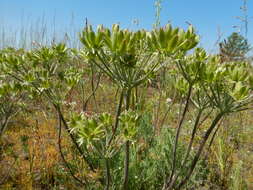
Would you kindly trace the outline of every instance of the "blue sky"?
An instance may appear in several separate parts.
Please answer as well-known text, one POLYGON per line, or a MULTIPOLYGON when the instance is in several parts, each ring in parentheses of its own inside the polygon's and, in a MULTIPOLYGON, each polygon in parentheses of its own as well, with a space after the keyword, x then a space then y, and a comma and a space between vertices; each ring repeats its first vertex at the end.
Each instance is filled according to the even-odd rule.
MULTIPOLYGON (((0 28, 10 28, 14 31, 18 31, 23 27, 27 26, 26 31, 30 23, 37 24, 43 19, 48 28, 54 28, 57 32, 70 30, 74 33, 84 26, 85 18, 87 18, 92 25, 102 24, 109 26, 114 23, 120 23, 122 27, 133 28, 140 28, 151 29, 152 25, 155 21, 155 9, 154 4, 155 0, 0 0, 0 28), (133 20, 138 20, 139 24, 138 27, 133 24, 133 20)), ((243 15, 239 7, 243 4, 243 0, 162 0, 161 23, 163 25, 170 21, 175 26, 186 28, 187 26, 186 22, 189 22, 195 26, 198 33, 201 37, 201 45, 205 47, 210 51, 214 49, 214 44, 218 37, 218 30, 224 39, 227 36, 238 29, 233 28, 233 25, 240 25, 240 21, 234 17, 243 15)), ((248 0, 249 23, 248 40, 253 43, 253 30, 251 29, 253 19, 253 4, 252 0, 248 0)))

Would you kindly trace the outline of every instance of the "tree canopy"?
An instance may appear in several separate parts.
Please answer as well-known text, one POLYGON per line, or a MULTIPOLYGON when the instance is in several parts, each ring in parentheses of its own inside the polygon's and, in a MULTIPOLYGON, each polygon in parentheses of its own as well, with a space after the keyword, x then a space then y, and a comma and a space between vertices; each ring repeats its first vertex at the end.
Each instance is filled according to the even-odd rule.
POLYGON ((237 32, 233 32, 228 38, 223 40, 219 45, 220 56, 221 56, 223 62, 230 61, 236 61, 243 60, 246 58, 246 54, 251 50, 250 44, 249 44, 247 39, 238 33, 237 32))

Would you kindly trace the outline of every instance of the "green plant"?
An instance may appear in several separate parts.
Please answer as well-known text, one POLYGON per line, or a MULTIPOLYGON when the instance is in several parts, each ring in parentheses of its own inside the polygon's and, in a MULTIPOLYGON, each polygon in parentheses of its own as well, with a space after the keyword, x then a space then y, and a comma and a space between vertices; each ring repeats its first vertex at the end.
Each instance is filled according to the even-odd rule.
MULTIPOLYGON (((245 110, 250 109, 250 104, 252 101, 251 89, 252 91, 252 83, 247 79, 253 77, 247 72, 247 68, 244 64, 234 63, 220 65, 220 61, 218 57, 210 57, 201 49, 196 49, 193 55, 183 57, 175 60, 177 66, 181 74, 182 78, 178 78, 177 88, 178 88, 185 100, 184 108, 178 124, 174 146, 173 155, 173 162, 171 174, 168 176, 163 189, 179 189, 186 184, 192 174, 208 140, 214 130, 219 127, 218 123, 224 116, 229 115, 235 112, 239 112, 245 110), (191 138, 189 142, 187 151, 181 166, 181 168, 188 167, 185 177, 178 180, 179 174, 176 170, 176 162, 177 148, 184 121, 186 118, 187 111, 189 108, 191 102, 195 108, 197 114, 191 132, 191 138), (208 118, 211 111, 214 115, 209 126, 205 131, 200 141, 194 157, 191 161, 187 158, 192 149, 192 146, 201 122, 201 118, 207 118, 202 113, 208 112, 208 118), (241 73, 239 75, 235 73, 241 73)), ((216 133, 213 133, 213 139, 216 133)), ((211 140, 210 145, 213 144, 211 140)))
MULTIPOLYGON (((132 31, 120 29, 119 25, 113 25, 111 29, 99 26, 95 32, 89 24, 80 35, 80 39, 84 46, 82 50, 72 50, 61 44, 36 49, 28 51, 20 50, 20 54, 14 51, 1 54, 1 66, 3 70, 2 78, 11 80, 18 92, 28 94, 31 99, 38 101, 53 108, 58 118, 58 147, 62 160, 70 175, 83 187, 90 189, 164 189, 181 189, 185 186, 197 187, 206 174, 205 161, 201 157, 208 142, 210 147, 216 136, 216 131, 221 127, 220 122, 223 117, 242 111, 251 109, 253 84, 253 78, 248 65, 242 62, 222 63, 219 57, 208 55, 202 48, 197 48, 191 53, 186 53, 198 44, 198 38, 191 25, 186 31, 178 28, 173 28, 169 25, 149 31, 144 30, 132 31), (137 94, 141 91, 147 92, 148 88, 146 84, 156 77, 163 66, 168 66, 163 74, 169 75, 160 87, 159 101, 160 107, 157 111, 156 118, 162 121, 161 131, 157 130, 158 122, 153 127, 150 110, 146 102, 137 94), (100 77, 106 80, 106 85, 117 87, 117 93, 115 97, 117 108, 116 113, 101 113, 97 104, 96 95, 98 87, 102 82, 100 77), (180 103, 171 106, 180 112, 172 116, 175 121, 166 121, 168 110, 161 120, 162 99, 168 94, 175 94, 173 100, 180 103), (74 147, 73 160, 67 159, 62 149, 62 127, 64 127, 74 147), (91 94, 86 97, 84 87, 86 75, 91 77, 91 94), (87 102, 93 97, 96 113, 90 114, 86 113, 87 102), (81 102, 81 106, 72 104, 72 99, 76 98, 78 103, 81 102), (176 116, 179 116, 175 131, 167 126, 174 128, 176 116), (83 172, 87 172, 87 175, 78 173, 79 168, 84 168, 83 172), (80 157, 83 164, 77 164, 80 157), (81 91, 81 96, 74 96, 81 91), (88 174, 97 176, 90 178, 88 174), (174 92, 168 93, 168 88, 174 92), (200 173, 193 173, 197 169, 200 173), (181 142, 183 137, 185 143, 181 142)), ((49 167, 49 173, 44 176, 49 179, 52 172, 49 167)), ((220 163, 221 169, 224 164, 222 159, 220 163)), ((105 92, 106 97, 110 92, 105 92)))
MULTIPOLYGON (((113 139, 118 129, 119 117, 122 110, 123 100, 125 100, 125 111, 129 110, 131 106, 135 108, 136 102, 131 101, 132 93, 133 89, 136 89, 145 82, 152 77, 153 74, 159 70, 166 61, 164 63, 160 53, 164 53, 165 55, 170 57, 180 51, 186 52, 188 50, 193 48, 197 43, 198 39, 194 33, 193 28, 190 27, 187 32, 177 29, 179 28, 174 29, 169 25, 163 28, 153 30, 149 33, 144 30, 140 30, 135 32, 120 29, 118 25, 113 25, 111 30, 102 26, 98 27, 97 32, 94 32, 91 26, 87 26, 81 34, 80 37, 81 41, 84 45, 83 56, 93 63, 119 87, 121 92, 118 106, 118 110, 116 115, 112 138, 113 139)), ((124 173, 123 188, 128 189, 129 164, 130 162, 129 158, 130 150, 130 141, 126 141, 125 148, 125 156, 124 173)))
POLYGON ((11 119, 21 111, 25 106, 25 102, 24 102, 26 94, 24 91, 23 87, 21 86, 19 82, 14 80, 4 72, 5 67, 3 63, 7 56, 19 54, 19 52, 17 52, 13 49, 7 49, 0 51, 0 64, 1 62, 0 68, 1 72, 0 73, 0 141, 2 137, 2 136, 8 125, 11 119))
MULTIPOLYGON (((45 100, 47 100, 50 104, 55 110, 59 117, 60 123, 62 122, 76 148, 82 156, 83 159, 86 160, 91 170, 94 170, 93 166, 91 165, 85 156, 83 151, 79 147, 77 142, 74 136, 70 133, 70 129, 67 123, 63 113, 63 108, 69 95, 69 94, 78 83, 82 76, 83 70, 75 65, 73 65, 69 62, 71 55, 74 56, 73 52, 64 45, 60 44, 54 46, 50 48, 46 47, 25 52, 21 55, 8 54, 4 54, 2 61, 5 69, 5 74, 13 79, 29 94, 32 99, 36 99, 40 97, 45 100)), ((59 135, 59 147, 61 150, 61 135, 59 135)), ((81 183, 83 183, 75 177, 72 171, 72 176, 76 179, 81 183)), ((59 134, 61 134, 61 126, 59 129, 59 134)), ((66 161, 66 165, 68 165, 66 161)))

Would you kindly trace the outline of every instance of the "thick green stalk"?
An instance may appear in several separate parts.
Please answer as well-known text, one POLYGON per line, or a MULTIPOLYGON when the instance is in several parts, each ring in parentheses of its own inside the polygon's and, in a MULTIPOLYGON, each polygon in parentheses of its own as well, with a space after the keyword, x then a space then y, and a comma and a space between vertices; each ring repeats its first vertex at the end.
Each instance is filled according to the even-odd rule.
POLYGON ((71 176, 78 182, 85 187, 87 182, 83 182, 82 180, 75 176, 74 172, 73 172, 71 167, 67 161, 63 153, 62 148, 61 142, 62 138, 61 139, 62 127, 62 122, 59 112, 58 115, 58 126, 59 124, 58 129, 58 146, 60 154, 61 157, 63 162, 64 162, 65 167, 67 167, 69 171, 71 176))
POLYGON ((113 129, 112 128, 113 132, 112 130, 112 135, 110 139, 108 144, 110 145, 116 133, 118 127, 119 121, 119 117, 121 113, 122 106, 124 97, 124 90, 122 90, 120 96, 120 98, 117 110, 115 121, 115 125, 113 129))
MULTIPOLYGON (((201 115, 203 110, 199 110, 197 117, 195 121, 193 129, 191 138, 189 143, 188 146, 186 154, 181 165, 181 169, 185 168, 186 166, 187 160, 190 154, 192 147, 196 132, 197 132, 197 128, 198 128, 201 115)), ((177 172, 170 183, 171 184, 173 184, 174 185, 177 180, 179 176, 180 172, 177 172)))
MULTIPOLYGON (((129 151, 130 147, 130 142, 128 139, 125 145, 125 154, 124 171, 124 177, 123 186, 123 190, 128 190, 129 188, 128 181, 129 183, 129 159, 130 149, 129 151)), ((126 110, 129 110, 130 106, 131 90, 132 89, 128 89, 125 96, 126 110)))
POLYGON ((177 128, 176 137, 173 149, 173 161, 171 174, 169 179, 168 180, 167 184, 170 184, 173 179, 175 171, 176 166, 176 162, 177 148, 180 134, 183 122, 185 118, 187 110, 188 110, 189 103, 192 91, 192 85, 190 85, 188 91, 187 95, 186 102, 183 113, 182 112, 182 116, 180 120, 177 128))
POLYGON ((187 158, 189 157, 192 147, 193 143, 197 130, 197 129, 199 125, 200 118, 202 114, 203 109, 202 111, 202 109, 200 110, 199 111, 195 121, 191 137, 190 142, 189 142, 186 154, 182 163, 182 168, 185 167, 186 161, 187 163, 187 158))
POLYGON ((220 120, 221 120, 224 115, 225 114, 221 112, 216 116, 211 125, 206 132, 200 144, 200 146, 193 160, 189 170, 185 177, 176 188, 178 190, 180 189, 186 184, 193 172, 199 159, 205 145, 210 135, 213 130, 217 125, 220 120))
POLYGON ((111 189, 110 188, 110 178, 111 180, 110 171, 110 166, 109 159, 107 158, 105 158, 106 173, 106 185, 104 189, 107 190, 111 189))

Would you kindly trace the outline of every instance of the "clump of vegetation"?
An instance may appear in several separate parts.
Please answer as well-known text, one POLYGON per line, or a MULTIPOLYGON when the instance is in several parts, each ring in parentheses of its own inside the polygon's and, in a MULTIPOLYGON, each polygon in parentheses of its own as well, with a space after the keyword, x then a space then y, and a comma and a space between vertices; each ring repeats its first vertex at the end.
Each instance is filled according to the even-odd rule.
MULTIPOLYGON (((0 54, 1 77, 6 83, 1 84, 0 95, 0 103, 6 105, 1 113, 1 134, 5 131, 9 118, 13 117, 24 108, 24 102, 34 113, 21 112, 30 116, 26 119, 34 121, 25 130, 32 134, 39 130, 39 123, 46 123, 50 120, 55 121, 49 124, 55 135, 51 135, 55 143, 47 149, 55 158, 55 152, 49 149, 58 150, 59 154, 58 160, 60 164, 54 164, 49 161, 45 164, 47 172, 43 172, 37 177, 35 150, 32 146, 30 136, 22 133, 20 147, 26 154, 25 159, 29 161, 29 181, 32 183, 40 180, 42 188, 68 187, 71 183, 73 188, 100 189, 161 189, 165 190, 199 188, 215 181, 213 177, 209 180, 212 169, 208 166, 209 158, 214 158, 218 160, 219 174, 222 178, 217 184, 229 188, 229 181, 223 180, 229 176, 227 160, 231 155, 231 151, 226 154, 222 151, 226 142, 221 139, 215 140, 224 129, 224 119, 229 119, 233 115, 252 109, 252 100, 253 80, 252 69, 249 64, 239 60, 230 60, 223 63, 219 55, 208 55, 204 49, 196 48, 199 40, 192 26, 185 30, 168 25, 148 31, 144 30, 132 31, 121 29, 118 24, 108 28, 99 25, 96 31, 88 24, 79 36, 84 48, 79 50, 67 48, 64 44, 60 44, 28 50, 3 49, 0 54), (154 101, 157 85, 159 89, 159 109, 154 112, 154 101), (217 155, 208 154, 214 145, 218 148, 217 155), (108 97, 109 90, 114 93, 114 98, 108 97), (170 80, 158 81, 164 79, 160 75, 167 76, 170 80), (40 110, 34 109, 32 105, 36 105, 40 110), (111 111, 111 107, 116 108, 115 112, 111 111), (111 98, 107 105, 105 100, 111 98), (175 94, 173 98, 168 95, 175 94), (101 109, 103 104, 106 109, 101 109)), ((236 168, 231 169, 231 176, 239 180, 230 185, 234 188, 244 188, 242 179, 238 177, 242 167, 239 163, 236 168)), ((47 136, 37 135, 39 141, 47 136)), ((3 160, 11 155, 3 153, 3 160)), ((0 183, 8 183, 9 178, 0 183)), ((30 186, 35 187, 39 183, 35 183, 30 186)), ((19 161, 19 155, 14 158, 19 161)))

